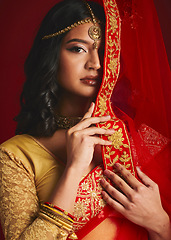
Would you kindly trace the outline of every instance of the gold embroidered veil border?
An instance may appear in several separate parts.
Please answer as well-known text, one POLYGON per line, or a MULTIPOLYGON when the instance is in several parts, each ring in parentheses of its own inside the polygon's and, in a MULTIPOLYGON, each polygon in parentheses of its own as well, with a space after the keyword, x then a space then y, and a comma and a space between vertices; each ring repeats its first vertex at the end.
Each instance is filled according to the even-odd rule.
MULTIPOLYGON (((110 100, 114 88, 118 79, 120 68, 120 54, 121 46, 120 42, 121 34, 121 20, 119 15, 119 11, 115 0, 103 0, 104 7, 106 15, 106 24, 105 37, 106 45, 104 61, 104 73, 101 87, 98 95, 96 101, 94 116, 101 116, 110 115, 112 119, 107 122, 97 125, 100 127, 107 129, 114 128, 115 132, 112 136, 108 137, 109 140, 112 140, 112 146, 103 146, 103 154, 104 167, 107 169, 113 169, 114 164, 117 162, 121 163, 123 165, 135 175, 135 172, 132 157, 129 138, 128 137, 127 130, 124 122, 117 118, 112 108, 110 100)), ((107 139, 105 135, 104 139, 107 139)))

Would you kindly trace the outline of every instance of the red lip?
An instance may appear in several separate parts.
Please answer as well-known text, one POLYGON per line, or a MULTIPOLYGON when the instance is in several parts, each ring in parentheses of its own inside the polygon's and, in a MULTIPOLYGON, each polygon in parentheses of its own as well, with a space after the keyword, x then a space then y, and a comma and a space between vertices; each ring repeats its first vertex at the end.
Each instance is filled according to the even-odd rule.
POLYGON ((97 74, 96 76, 90 75, 91 76, 86 76, 86 77, 79 79, 82 80, 98 80, 99 76, 97 74))
POLYGON ((99 76, 94 76, 90 75, 92 76, 87 76, 81 79, 80 79, 82 83, 87 85, 90 86, 95 86, 99 83, 98 78, 99 80, 99 76))

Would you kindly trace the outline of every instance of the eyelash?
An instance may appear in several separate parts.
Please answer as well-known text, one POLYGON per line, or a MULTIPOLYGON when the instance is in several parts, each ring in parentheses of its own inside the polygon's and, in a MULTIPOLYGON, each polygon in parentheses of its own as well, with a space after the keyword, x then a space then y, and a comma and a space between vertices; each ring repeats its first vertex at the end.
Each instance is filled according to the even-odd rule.
POLYGON ((68 49, 68 50, 72 52, 79 53, 83 51, 86 52, 86 50, 81 47, 75 46, 68 49), (80 52, 80 50, 81 50, 81 51, 80 52))

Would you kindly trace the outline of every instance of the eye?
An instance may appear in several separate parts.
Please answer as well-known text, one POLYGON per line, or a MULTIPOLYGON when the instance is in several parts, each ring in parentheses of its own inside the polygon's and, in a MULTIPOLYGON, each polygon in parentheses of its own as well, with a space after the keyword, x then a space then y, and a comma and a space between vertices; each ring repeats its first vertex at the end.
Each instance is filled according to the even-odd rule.
POLYGON ((85 52, 87 51, 83 48, 78 46, 73 46, 75 47, 72 47, 68 49, 69 51, 77 53, 85 52))

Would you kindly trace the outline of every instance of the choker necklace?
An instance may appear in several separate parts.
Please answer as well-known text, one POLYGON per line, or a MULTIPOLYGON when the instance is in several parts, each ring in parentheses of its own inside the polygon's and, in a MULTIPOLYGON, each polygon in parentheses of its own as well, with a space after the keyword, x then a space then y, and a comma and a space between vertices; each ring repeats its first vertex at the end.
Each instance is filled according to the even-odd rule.
POLYGON ((66 129, 68 129, 74 126, 79 122, 81 121, 82 117, 69 117, 63 116, 56 114, 55 115, 55 119, 57 124, 57 128, 66 129))

